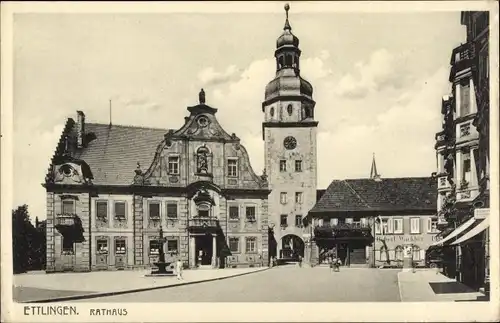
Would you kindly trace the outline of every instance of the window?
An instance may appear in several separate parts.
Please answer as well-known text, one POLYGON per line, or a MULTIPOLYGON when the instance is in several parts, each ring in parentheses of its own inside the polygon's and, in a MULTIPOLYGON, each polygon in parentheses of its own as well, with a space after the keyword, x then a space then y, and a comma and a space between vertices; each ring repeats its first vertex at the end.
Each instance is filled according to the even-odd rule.
POLYGON ((238 253, 239 251, 239 238, 235 237, 230 237, 229 240, 229 247, 231 252, 238 253))
POLYGON ((274 107, 271 107, 270 110, 270 116, 273 117, 274 115, 274 107))
POLYGON ((417 261, 421 260, 420 254, 421 256, 420 249, 418 246, 413 246, 412 249, 412 255, 413 261, 417 261))
POLYGON ((62 240, 62 252, 65 253, 73 254, 74 252, 74 240, 68 237, 66 239, 63 235, 62 240))
POLYGON ((65 214, 74 214, 75 212, 75 201, 73 200, 63 200, 62 203, 62 213, 65 214))
POLYGON ((107 222, 108 216, 108 205, 107 201, 97 201, 96 204, 96 209, 97 219, 100 221, 107 222))
POLYGON ((410 225, 411 223, 410 232, 412 234, 419 234, 420 232, 420 218, 410 218, 410 225))
POLYGON ((338 224, 338 219, 336 218, 331 218, 330 221, 330 225, 333 226, 337 226, 338 224))
POLYGON ((295 172, 302 172, 302 160, 296 160, 295 163, 295 172))
POLYGON ((248 237, 245 239, 246 243, 246 253, 255 253, 257 249, 256 247, 257 243, 257 242, 255 237, 248 237))
POLYGON ((106 239, 97 239, 96 247, 97 249, 97 253, 102 254, 107 254, 108 252, 108 240, 106 239))
POLYGON ((280 225, 284 227, 288 226, 287 222, 288 216, 287 214, 282 214, 280 217, 280 225))
POLYGON ((209 210, 207 210, 199 209, 198 212, 198 217, 202 217, 205 218, 209 217, 209 210))
POLYGON ((401 218, 397 218, 393 220, 393 225, 394 233, 397 234, 403 234, 404 230, 403 229, 403 219, 401 218))
POLYGON ((167 240, 167 252, 172 253, 177 253, 178 251, 178 240, 176 239, 171 239, 167 240))
POLYGON ((149 245, 149 250, 150 255, 158 255, 161 246, 161 242, 158 240, 150 240, 149 245))
POLYGON ((158 202, 150 202, 149 205, 149 216, 150 220, 160 221, 160 203, 158 202))
POLYGON ((125 202, 115 202, 114 205, 114 218, 118 220, 125 220, 126 216, 126 209, 125 202))
POLYGON ((471 165, 470 152, 466 152, 464 153, 463 154, 463 171, 462 178, 465 182, 470 183, 471 177, 471 165))
POLYGON ((168 158, 168 174, 177 175, 179 174, 179 157, 177 156, 171 156, 169 157, 168 158))
POLYGON ((346 218, 345 221, 346 224, 352 224, 353 222, 353 218, 346 218))
POLYGON ((303 202, 303 193, 301 192, 296 192, 295 195, 295 203, 298 204, 302 204, 303 202))
POLYGON ((126 241, 123 239, 118 239, 116 240, 115 241, 115 254, 125 254, 126 252, 126 241))
POLYGON ((228 173, 227 173, 229 177, 237 177, 237 160, 235 159, 228 159, 228 173))
POLYGON ((427 227, 427 232, 430 233, 434 233, 438 232, 437 226, 438 220, 436 217, 431 217, 433 218, 428 218, 427 227))
POLYGON ((395 259, 398 261, 402 261, 403 259, 403 248, 401 246, 397 246, 395 250, 395 259))
POLYGON ((286 204, 287 202, 287 193, 285 192, 281 192, 280 195, 280 203, 282 204, 286 204))
POLYGON ((167 203, 167 207, 166 205, 167 211, 167 218, 172 219, 176 219, 178 216, 178 208, 177 203, 167 203))
POLYGON ((464 85, 460 85, 460 116, 465 116, 469 114, 470 114, 470 85, 468 84, 462 84, 464 85))
POLYGON ((247 206, 246 209, 246 217, 247 221, 248 221, 252 222, 256 220, 256 211, 254 206, 247 206))
POLYGON ((302 219, 302 215, 296 215, 295 218, 295 226, 297 227, 301 227, 303 226, 302 219))
POLYGON ((280 160, 280 172, 286 172, 286 160, 280 160))
POLYGON ((385 261, 383 262, 387 261, 387 256, 388 252, 386 248, 383 246, 382 246, 379 251, 379 260, 381 261, 385 261))
POLYGON ((229 220, 239 220, 239 207, 237 206, 230 206, 229 209, 229 220))

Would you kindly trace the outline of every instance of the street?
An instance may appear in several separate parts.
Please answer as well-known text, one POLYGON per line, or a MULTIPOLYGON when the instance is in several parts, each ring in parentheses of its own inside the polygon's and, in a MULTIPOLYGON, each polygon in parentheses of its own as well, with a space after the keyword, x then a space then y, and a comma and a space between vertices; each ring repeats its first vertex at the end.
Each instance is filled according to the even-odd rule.
POLYGON ((340 272, 332 273, 328 267, 302 268, 291 265, 275 268, 265 271, 238 277, 209 282, 156 290, 113 296, 80 300, 79 302, 216 302, 378 302, 391 302, 400 301, 397 273, 401 270, 383 269, 385 270, 362 268, 342 268, 340 272))

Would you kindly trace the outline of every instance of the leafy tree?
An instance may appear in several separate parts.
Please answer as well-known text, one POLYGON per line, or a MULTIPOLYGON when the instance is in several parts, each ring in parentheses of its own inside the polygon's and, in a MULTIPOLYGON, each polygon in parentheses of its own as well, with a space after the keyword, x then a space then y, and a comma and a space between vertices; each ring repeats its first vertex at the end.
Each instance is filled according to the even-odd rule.
POLYGON ((43 269, 45 262, 45 251, 46 247, 45 238, 45 221, 39 222, 36 218, 36 227, 31 223, 27 205, 23 205, 12 211, 12 230, 13 242, 12 246, 13 250, 13 269, 14 273, 20 273, 36 269, 43 269))

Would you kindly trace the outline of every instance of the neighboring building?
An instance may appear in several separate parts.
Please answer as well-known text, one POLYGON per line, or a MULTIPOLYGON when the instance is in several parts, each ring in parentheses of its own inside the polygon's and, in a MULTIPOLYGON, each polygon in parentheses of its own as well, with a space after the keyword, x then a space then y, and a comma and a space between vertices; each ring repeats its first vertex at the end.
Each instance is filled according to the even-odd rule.
POLYGON ((149 266, 159 259, 160 244, 164 244, 168 262, 179 256, 187 267, 203 266, 222 267, 268 265, 268 184, 265 176, 257 176, 252 169, 247 152, 237 136, 228 134, 219 124, 216 117, 217 110, 205 104, 205 96, 202 89, 199 104, 188 108, 190 114, 178 130, 156 129, 106 124, 86 123, 84 112, 78 111, 78 120, 68 119, 48 172, 44 186, 47 191, 47 271, 80 271, 118 269, 149 266), (165 240, 159 241, 159 227, 163 228, 165 240))
POLYGON ((273 257, 289 259, 304 256, 305 246, 303 238, 307 238, 303 221, 308 211, 316 204, 317 192, 317 129, 318 123, 314 118, 315 102, 312 97, 313 91, 312 85, 300 76, 300 58, 299 39, 291 33, 291 28, 288 18, 288 5, 285 5, 286 19, 283 33, 277 40, 275 55, 276 61, 276 76, 265 88, 265 100, 262 104, 262 110, 265 114, 263 126, 263 139, 265 143, 265 167, 268 177, 270 193, 269 197, 270 239, 273 243, 270 247, 270 252, 273 257))
POLYGON ((345 265, 377 266, 403 266, 403 250, 407 245, 412 247, 412 258, 417 266, 425 266, 425 250, 435 241, 437 232, 436 201, 436 180, 431 177, 401 178, 381 178, 376 169, 375 159, 373 159, 370 179, 358 179, 334 180, 307 216, 312 225, 313 234, 311 261, 313 265, 327 261, 330 256, 337 255, 345 265))
POLYGON ((451 68, 449 80, 452 84, 452 94, 444 97, 442 102, 443 130, 436 134, 436 146, 438 165, 437 175, 439 195, 437 204, 442 240, 435 244, 444 258, 444 269, 446 274, 464 283, 477 288, 487 285, 489 278, 489 240, 488 236, 489 216, 489 112, 488 33, 489 19, 488 12, 462 12, 461 22, 467 28, 467 42, 454 49, 451 58, 451 68))

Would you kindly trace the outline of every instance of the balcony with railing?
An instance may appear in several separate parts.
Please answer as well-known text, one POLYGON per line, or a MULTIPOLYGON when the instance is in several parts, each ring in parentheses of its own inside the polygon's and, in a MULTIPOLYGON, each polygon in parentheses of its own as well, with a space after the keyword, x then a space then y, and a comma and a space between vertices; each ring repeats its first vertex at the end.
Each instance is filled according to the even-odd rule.
POLYGON ((472 43, 466 43, 457 47, 453 50, 451 59, 450 64, 452 66, 450 72, 449 81, 452 82, 458 72, 459 72, 473 66, 474 52, 474 47, 472 43))
POLYGON ((448 174, 446 173, 441 173, 437 175, 438 183, 438 191, 442 192, 451 191, 451 184, 448 180, 448 174))
POLYGON ((188 230, 191 232, 200 232, 198 233, 214 232, 218 230, 219 228, 219 221, 217 218, 213 217, 194 217, 188 220, 188 230))
POLYGON ((456 144, 459 145, 464 142, 471 141, 473 141, 479 139, 479 135, 476 129, 473 125, 473 120, 468 120, 468 121, 461 123, 457 124, 456 135, 456 144))
POLYGON ((77 215, 73 213, 61 213, 56 215, 55 222, 55 226, 64 228, 65 227, 71 227, 76 225, 77 223, 77 215))
POLYGON ((316 239, 344 240, 355 239, 372 239, 371 231, 371 227, 368 223, 364 222, 354 222, 350 223, 339 223, 335 224, 325 223, 321 225, 317 225, 314 229, 314 234, 316 239))

